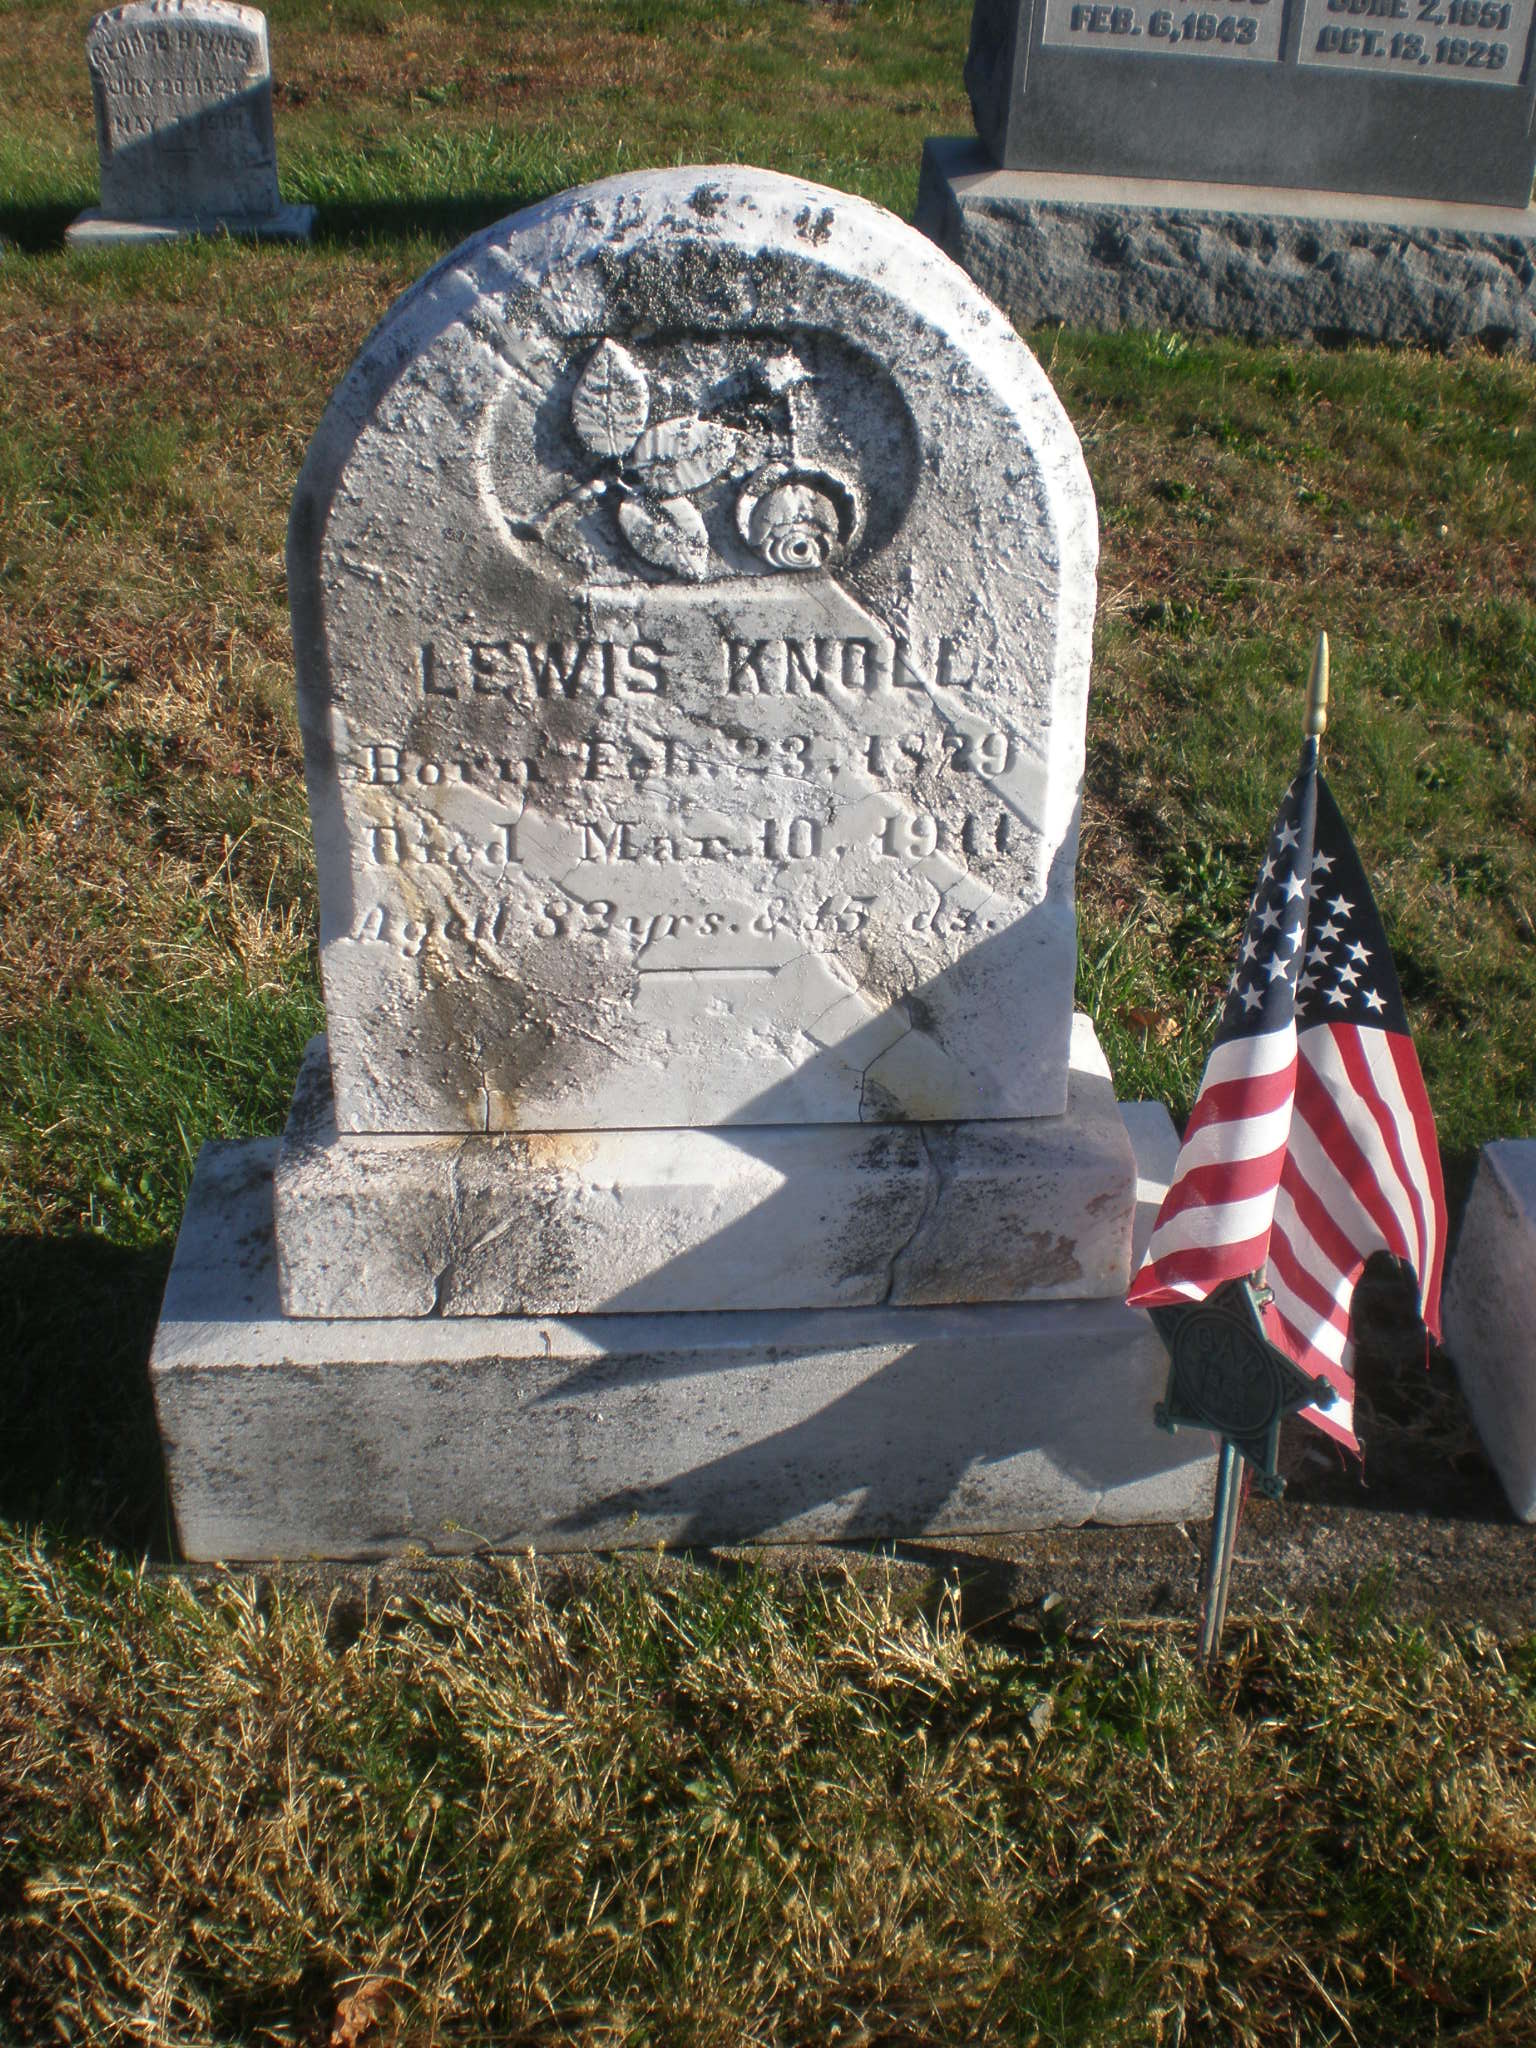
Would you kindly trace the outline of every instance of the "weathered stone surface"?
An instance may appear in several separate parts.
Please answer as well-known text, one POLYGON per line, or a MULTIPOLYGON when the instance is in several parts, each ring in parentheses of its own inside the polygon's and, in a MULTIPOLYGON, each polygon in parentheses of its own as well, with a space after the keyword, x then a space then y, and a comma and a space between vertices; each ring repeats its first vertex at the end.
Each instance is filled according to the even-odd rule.
POLYGON ((594 1318, 304 1321, 281 1317, 272 1249, 270 1181, 274 1142, 205 1146, 193 1183, 150 1367, 177 1523, 187 1557, 246 1559, 536 1547, 549 1550, 697 1542, 935 1535, 1097 1521, 1182 1520, 1205 1512, 1212 1484, 1208 1440, 1157 1432, 1150 1415, 1164 1378, 1165 1355, 1145 1316, 1116 1302, 594 1318))
POLYGON ((1132 1153, 1090 1020, 1076 1018, 1068 1108, 1063 1117, 934 1125, 811 1125, 453 1137, 339 1137, 323 1038, 309 1046, 274 1173, 274 1214, 283 1313, 302 1316, 519 1315, 1002 1301, 1121 1295, 1127 1286, 1135 1189, 1132 1153))
POLYGON ((1179 1137, 1164 1103, 1153 1101, 1120 1102, 1119 1113, 1131 1143, 1136 1172, 1131 1261, 1132 1273, 1139 1269, 1160 1205, 1172 1178, 1179 1148, 1179 1137))
POLYGON ((1533 0, 1322 0, 1227 0, 1209 9, 1061 0, 976 0, 965 76, 979 133, 994 164, 1016 170, 1397 195, 1480 205, 1526 207, 1536 166, 1536 72, 1526 63, 1533 0))
POLYGON ((1445 1348, 1453 1359, 1473 1420, 1517 1516, 1536 1522, 1536 1140, 1493 1142, 1482 1149, 1445 1290, 1442 1316, 1445 1348))
POLYGON ((266 19, 258 10, 217 0, 136 0, 95 17, 87 37, 100 163, 101 206, 80 216, 67 233, 77 243, 154 239, 216 228, 271 237, 301 238, 308 233, 314 209, 284 206, 279 196, 266 19))
POLYGON ((1463 340, 1530 350, 1536 346, 1536 219, 1531 210, 1348 198, 1340 195, 995 170, 978 144, 948 138, 925 143, 917 220, 1005 310, 1025 325, 1054 321, 1089 327, 1210 329, 1264 339, 1368 340, 1444 347, 1463 340))
POLYGON ((865 201, 759 171, 720 167, 617 178, 535 207, 466 244, 403 299, 372 336, 317 432, 295 499, 289 553, 301 711, 319 867, 322 951, 337 1125, 348 1134, 1012 1119, 1064 1111, 1075 940, 1073 870, 1096 560, 1094 504, 1073 430, 1036 364, 998 312, 921 236, 865 201))

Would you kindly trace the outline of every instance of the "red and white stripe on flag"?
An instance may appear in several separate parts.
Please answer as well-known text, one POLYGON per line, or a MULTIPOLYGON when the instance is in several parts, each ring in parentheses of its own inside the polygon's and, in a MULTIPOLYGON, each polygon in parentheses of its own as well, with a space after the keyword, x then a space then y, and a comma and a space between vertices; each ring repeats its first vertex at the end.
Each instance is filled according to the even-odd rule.
POLYGON ((1264 1264, 1289 1141, 1297 1073, 1297 1033, 1290 1019, 1279 1030, 1226 1040, 1212 1050, 1167 1193, 1163 1200, 1145 1258, 1127 1297, 1131 1305, 1152 1306, 1202 1301, 1228 1280, 1245 1278, 1264 1264))
POLYGON ((1431 1334, 1439 1335, 1439 1295, 1447 1223, 1434 1127, 1416 1055, 1407 1036, 1373 1027, 1339 1023, 1315 1025, 1301 1032, 1290 1140, 1282 1166, 1268 1251, 1267 1280, 1274 1297, 1264 1316, 1270 1339, 1300 1365, 1327 1378, 1339 1398, 1333 1406, 1302 1411, 1323 1429, 1354 1448, 1352 1351, 1348 1319, 1354 1289, 1367 1258, 1382 1250, 1406 1260, 1422 1279, 1421 1315, 1431 1334))
POLYGON ((1439 1332, 1439 1297, 1446 1217, 1433 1122, 1413 1046, 1402 1034, 1348 1024, 1316 1024, 1299 1032, 1289 1023, 1276 1031, 1224 1041, 1214 1049, 1147 1252, 1127 1298, 1133 1305, 1156 1306, 1202 1301, 1224 1283, 1264 1270, 1274 1298, 1263 1313, 1270 1340, 1306 1370, 1326 1377, 1338 1397, 1329 1407, 1307 1407, 1304 1416, 1355 1449, 1353 1383, 1348 1311, 1366 1258, 1383 1249, 1407 1260, 1425 1280, 1421 1314, 1433 1335, 1439 1332))

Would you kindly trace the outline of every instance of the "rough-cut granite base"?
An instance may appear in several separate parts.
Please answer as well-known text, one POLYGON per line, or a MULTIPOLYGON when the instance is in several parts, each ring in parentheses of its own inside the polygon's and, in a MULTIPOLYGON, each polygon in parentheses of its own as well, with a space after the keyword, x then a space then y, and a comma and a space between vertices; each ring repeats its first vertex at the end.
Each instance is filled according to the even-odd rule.
POLYGON ((463 1316, 813 1308, 1059 1299, 1121 1295, 1127 1287, 1136 1166, 1090 1019, 1075 1018, 1067 1113, 1061 1117, 922 1125, 818 1125, 433 1137, 338 1136, 324 1038, 308 1046, 275 1170, 274 1215, 283 1314, 312 1317, 463 1316))
POLYGON ((1482 1150, 1445 1293, 1442 1316, 1445 1346, 1455 1363, 1472 1418, 1516 1514, 1528 1522, 1536 1521, 1536 1140, 1494 1142, 1482 1150))
POLYGON ((107 217, 98 209, 89 209, 78 216, 65 230, 65 241, 73 247, 112 246, 174 240, 222 233, 259 240, 307 241, 311 238, 316 211, 315 206, 295 204, 282 206, 275 214, 258 218, 223 216, 202 220, 136 220, 107 217))
MULTIPOLYGON (((1114 1301, 973 1307, 532 1319, 284 1320, 278 1306, 270 1205, 274 1142, 205 1145, 198 1162, 150 1366, 182 1548, 190 1559, 349 1557, 531 1546, 547 1550, 734 1541, 909 1537, 1079 1523, 1181 1520, 1207 1511, 1212 1465, 1207 1438, 1158 1433, 1150 1418, 1165 1377, 1165 1354, 1146 1317, 1114 1301)), ((1143 1237, 1177 1147, 1166 1113, 1150 1105, 1136 1113, 1143 1237)))
POLYGON ((1207 329, 1255 338, 1348 339, 1445 346, 1461 341, 1536 349, 1536 210, 1277 189, 998 170, 975 140, 931 137, 924 146, 916 221, 1002 308, 1025 326, 1053 320, 1086 327, 1207 329))

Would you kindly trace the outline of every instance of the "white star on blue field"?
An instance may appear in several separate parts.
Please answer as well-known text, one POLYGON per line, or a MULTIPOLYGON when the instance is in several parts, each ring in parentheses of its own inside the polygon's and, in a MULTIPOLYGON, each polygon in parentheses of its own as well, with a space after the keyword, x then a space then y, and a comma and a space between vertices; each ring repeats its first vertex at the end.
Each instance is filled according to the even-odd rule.
POLYGON ((1243 935, 1237 967, 1229 984, 1216 1042, 1282 1029, 1292 1015, 1299 1030, 1320 1022, 1347 1022, 1407 1030, 1398 985, 1377 912, 1349 835, 1322 778, 1307 769, 1292 783, 1275 822, 1243 935))

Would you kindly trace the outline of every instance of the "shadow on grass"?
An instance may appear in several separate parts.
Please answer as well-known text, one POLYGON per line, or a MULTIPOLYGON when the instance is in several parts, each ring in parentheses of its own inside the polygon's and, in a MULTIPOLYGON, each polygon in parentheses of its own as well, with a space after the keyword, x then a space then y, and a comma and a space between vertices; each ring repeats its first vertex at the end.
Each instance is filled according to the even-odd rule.
POLYGON ((133 1250, 89 1236, 54 1238, 0 1235, 0 1289, 5 1343, 0 1351, 0 1521, 43 1523, 72 1537, 96 1537, 135 1552, 170 1555, 171 1539, 159 1442, 146 1363, 172 1248, 133 1250))
POLYGON ((78 203, 51 203, 0 207, 0 238, 15 245, 22 253, 37 254, 54 250, 62 245, 66 228, 84 206, 96 204, 92 197, 78 203))
MULTIPOLYGON (((359 248, 424 239, 452 248, 479 230, 567 188, 558 181, 531 180, 503 190, 431 195, 397 200, 318 202, 311 246, 324 250, 359 248)), ((0 207, 0 237, 28 255, 55 252, 64 246, 65 229, 92 198, 79 203, 0 207)))
POLYGON ((422 236, 442 243, 447 249, 500 220, 567 189, 558 182, 531 179, 504 190, 422 196, 409 199, 319 203, 313 237, 316 246, 343 248, 411 240, 422 236))

